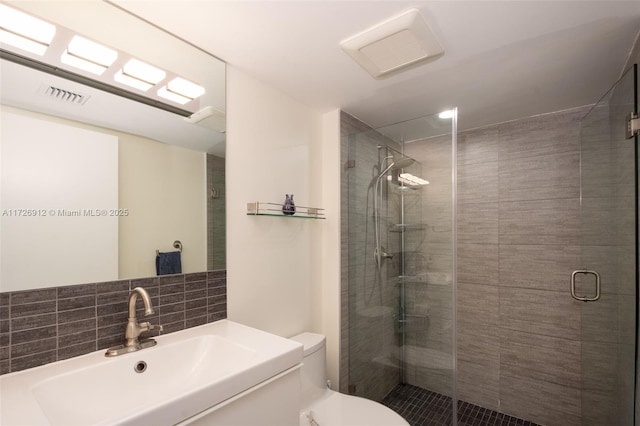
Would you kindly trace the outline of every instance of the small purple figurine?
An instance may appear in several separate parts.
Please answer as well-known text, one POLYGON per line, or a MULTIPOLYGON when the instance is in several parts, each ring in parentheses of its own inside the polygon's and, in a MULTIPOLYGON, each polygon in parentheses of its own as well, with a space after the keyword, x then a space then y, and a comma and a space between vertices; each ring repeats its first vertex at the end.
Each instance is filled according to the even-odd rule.
POLYGON ((285 202, 284 203, 282 209, 283 214, 288 215, 294 215, 296 211, 296 208, 293 199, 293 194, 289 195, 290 194, 286 194, 285 202))

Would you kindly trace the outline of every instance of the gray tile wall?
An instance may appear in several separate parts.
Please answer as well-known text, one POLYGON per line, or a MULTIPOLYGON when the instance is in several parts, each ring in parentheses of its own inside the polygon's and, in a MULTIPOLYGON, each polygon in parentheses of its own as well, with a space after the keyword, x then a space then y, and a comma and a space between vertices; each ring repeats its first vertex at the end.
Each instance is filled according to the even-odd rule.
POLYGON ((572 271, 580 267, 580 153, 579 120, 587 111, 582 109, 519 120, 458 134, 458 286, 457 301, 458 397, 463 400, 543 424, 579 425, 581 420, 581 305, 569 296, 568 281, 572 271))
POLYGON ((218 270, 226 268, 226 202, 225 204, 226 193, 225 158, 207 154, 206 160, 207 168, 207 270, 218 270), (210 191, 215 188, 216 194, 214 199, 210 191))
MULTIPOLYGON (((638 34, 634 48, 635 56, 634 60, 632 54, 632 62, 640 67, 640 34, 638 34)), ((636 396, 635 407, 635 417, 636 423, 640 423, 640 392, 638 392, 636 396)), ((640 383, 640 368, 636 368, 636 383, 640 383)), ((636 365, 640 365, 640 351, 636 351, 636 365)), ((640 89, 636 93, 637 96, 636 101, 636 105, 640 105, 640 89)), ((636 330, 640 330, 640 316, 637 316, 636 330)), ((640 161, 640 157, 635 160, 640 161)))
POLYGON ((107 348, 122 343, 128 315, 128 295, 133 288, 141 286, 150 294, 156 313, 148 318, 143 315, 142 301, 138 298, 138 316, 155 324, 163 325, 165 334, 226 318, 226 270, 99 283, 14 292, 0 293, 0 374, 18 371, 107 348))

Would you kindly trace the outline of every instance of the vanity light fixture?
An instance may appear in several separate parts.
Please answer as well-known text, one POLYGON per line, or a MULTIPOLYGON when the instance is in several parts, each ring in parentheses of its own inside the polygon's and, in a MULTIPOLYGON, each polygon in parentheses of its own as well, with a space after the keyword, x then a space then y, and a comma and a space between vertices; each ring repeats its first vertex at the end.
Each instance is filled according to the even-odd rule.
POLYGON ((61 61, 64 63, 100 76, 118 57, 118 53, 114 50, 85 38, 75 35, 67 47, 66 51, 62 54, 61 61))
POLYGON ((179 77, 177 77, 169 82, 169 83, 158 90, 158 95, 164 98, 181 104, 185 104, 201 96, 205 93, 205 88, 201 86, 179 77))
POLYGON ((0 4, 0 42, 5 43, 26 51, 42 56, 49 46, 56 32, 56 27, 49 23, 12 8, 8 7, 4 4, 0 4))
POLYGON ((169 90, 167 86, 163 86, 158 90, 157 95, 166 99, 177 103, 183 105, 191 101, 192 99, 179 94, 169 90))
POLYGON ((114 76, 115 80, 123 84, 145 91, 156 85, 166 77, 166 72, 136 59, 131 59, 114 76))

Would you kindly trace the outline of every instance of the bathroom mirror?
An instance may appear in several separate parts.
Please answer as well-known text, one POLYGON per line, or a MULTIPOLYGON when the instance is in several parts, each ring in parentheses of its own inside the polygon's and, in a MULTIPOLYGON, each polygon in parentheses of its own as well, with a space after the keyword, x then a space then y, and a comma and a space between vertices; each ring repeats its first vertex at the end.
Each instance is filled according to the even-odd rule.
MULTIPOLYGON (((56 37, 69 39, 78 34, 201 85, 206 89, 204 95, 183 105, 165 101, 169 108, 159 108, 157 101, 142 103, 65 77, 65 73, 93 78, 88 74, 71 68, 58 73, 36 69, 7 57, 16 52, 28 62, 34 60, 45 63, 49 59, 18 51, 2 44, 3 58, 0 62, 0 115, 3 135, 0 144, 3 177, 2 188, 2 231, 0 235, 3 262, 0 292, 154 276, 156 251, 174 251, 174 241, 182 242, 182 273, 188 273, 225 268, 224 167, 225 145, 225 65, 223 61, 106 2, 66 1, 9 1, 4 3, 56 25, 56 37), (60 99, 60 91, 83 97, 84 102, 79 104, 60 99), (189 113, 199 117, 215 110, 215 120, 189 120, 189 113), (85 254, 107 269, 92 276, 97 268, 84 258, 85 254), (77 166, 81 168, 76 174, 65 177, 57 173, 77 166), (92 226, 99 222, 96 232, 77 226, 82 221, 92 226), (95 138, 105 148, 86 148, 95 138), (81 157, 83 150, 93 155, 93 159, 81 157), (39 270, 41 275, 27 277, 32 270, 39 270), (37 259, 54 259, 48 266, 37 259), (12 145, 7 142, 12 136, 17 140, 12 145), (103 254, 96 247, 106 248, 103 254)), ((51 42, 51 55, 62 55, 51 42)))

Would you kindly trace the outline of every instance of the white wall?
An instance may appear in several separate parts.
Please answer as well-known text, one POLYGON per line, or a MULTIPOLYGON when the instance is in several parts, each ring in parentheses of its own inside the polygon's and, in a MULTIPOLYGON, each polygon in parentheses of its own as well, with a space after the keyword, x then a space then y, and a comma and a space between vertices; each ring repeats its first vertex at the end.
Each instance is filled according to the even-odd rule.
POLYGON ((339 390, 339 384, 341 289, 341 255, 340 182, 341 176, 340 149, 340 110, 336 109, 323 115, 323 131, 321 180, 323 184, 322 191, 323 204, 328 218, 323 228, 322 241, 323 246, 322 253, 321 275, 322 279, 322 309, 320 319, 321 324, 320 329, 327 337, 327 366, 328 376, 332 383, 332 389, 339 390))
POLYGON ((322 221, 246 216, 246 203, 258 201, 279 203, 283 201, 286 194, 293 194, 296 204, 307 205, 313 195, 310 191, 311 178, 309 171, 311 145, 319 143, 321 131, 320 115, 273 89, 253 79, 230 65, 227 72, 227 190, 227 244, 228 314, 230 319, 283 336, 290 336, 312 328, 311 300, 310 247, 312 228, 322 226, 322 221))
POLYGON ((2 197, 0 197, 0 209, 2 216, 2 246, 0 287, 2 291, 12 291, 49 286, 113 280, 118 279, 118 217, 107 213, 118 208, 118 137, 52 122, 3 108, 1 116, 2 197))
MULTIPOLYGON (((329 140, 334 143, 338 161, 328 168, 339 181, 339 114, 335 112, 324 115, 245 74, 232 66, 228 66, 227 77, 227 221, 227 290, 229 319, 286 337, 305 331, 320 332, 328 336, 330 378, 337 385, 337 343, 339 339, 339 186, 327 186, 324 144, 329 140), (246 216, 246 203, 256 201, 281 203, 287 193, 293 193, 297 205, 327 208, 328 220, 312 220, 246 216), (331 259, 325 259, 327 239, 333 243, 331 259), (335 190, 336 203, 325 198, 328 189, 335 190), (331 135, 325 137, 325 127, 331 135)), ((326 159, 332 161, 336 155, 333 151, 326 159)))
MULTIPOLYGON (((28 136, 29 140, 44 144, 36 152, 42 160, 43 166, 30 164, 39 170, 36 175, 39 193, 55 199, 57 204, 62 200, 53 190, 62 189, 64 194, 68 185, 57 184, 51 172, 46 172, 42 167, 54 168, 59 171, 67 168, 61 163, 65 158, 73 163, 79 156, 78 149, 87 148, 97 161, 96 165, 80 163, 88 171, 83 179, 90 189, 83 194, 79 205, 91 210, 100 207, 92 197, 105 194, 96 185, 107 180, 95 174, 99 168, 106 165, 109 159, 94 147, 90 148, 77 137, 63 138, 62 144, 79 143, 74 156, 57 147, 48 126, 66 129, 73 135, 96 135, 113 140, 113 167, 115 190, 108 208, 127 209, 127 216, 109 216, 113 226, 100 240, 116 244, 113 260, 102 255, 100 265, 75 260, 90 253, 81 243, 70 240, 72 235, 84 242, 91 242, 91 251, 106 243, 98 243, 98 237, 89 237, 87 232, 66 232, 65 258, 73 259, 74 268, 65 267, 57 280, 52 275, 51 268, 37 267, 46 278, 29 280, 34 283, 27 288, 22 278, 3 279, 2 291, 155 276, 155 250, 172 251, 174 239, 183 242, 182 267, 183 273, 198 272, 207 270, 206 221, 206 154, 162 143, 135 135, 2 105, 0 115, 4 123, 5 119, 16 114, 38 121, 39 125, 30 127, 44 137, 28 136), (80 275, 84 265, 86 270, 98 273, 80 275), (100 273, 101 268, 111 271, 109 275, 100 273), (42 150, 50 147, 51 153, 42 150)), ((24 233, 3 220, 2 246, 14 247, 14 243, 8 240, 10 232, 19 240, 24 233)), ((54 237, 46 239, 53 245, 40 248, 49 252, 60 245, 54 237)), ((15 155, 2 150, 14 159, 3 156, 3 162, 15 165, 15 155)), ((23 127, 16 130, 24 138, 28 135, 23 127)), ((86 217, 89 224, 105 219, 86 217)), ((10 268, 2 268, 2 276, 6 278, 10 268)), ((2 253, 3 258, 11 253, 10 249, 2 253)), ((19 267, 12 270, 25 271, 24 265, 19 267)), ((3 137, 8 128, 2 125, 3 137)), ((78 223, 78 218, 72 218, 71 223, 78 223)), ((33 257, 29 257, 24 262, 33 262, 33 257)), ((11 265, 19 264, 13 259, 11 265)), ((31 244, 34 248, 42 246, 31 244)), ((64 265, 61 259, 59 265, 64 265)))

